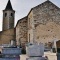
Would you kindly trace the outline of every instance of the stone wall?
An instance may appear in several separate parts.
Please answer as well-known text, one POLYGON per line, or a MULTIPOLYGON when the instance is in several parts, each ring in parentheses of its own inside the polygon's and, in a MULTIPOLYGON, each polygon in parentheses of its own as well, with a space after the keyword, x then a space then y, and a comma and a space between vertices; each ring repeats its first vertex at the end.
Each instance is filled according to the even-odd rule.
POLYGON ((43 25, 41 24, 36 27, 36 41, 39 42, 45 43, 52 42, 55 40, 60 40, 60 25, 59 25, 54 22, 49 22, 45 25, 43 25))
POLYGON ((28 42, 29 42, 33 43, 34 41, 34 31, 33 33, 34 29, 34 23, 33 19, 34 21, 33 16, 33 10, 29 13, 28 18, 28 42))
POLYGON ((8 30, 7 30, 0 32, 0 44, 9 44, 10 42, 10 40, 15 40, 15 29, 10 29, 8 30))
POLYGON ((15 20, 14 22, 15 18, 14 20, 15 16, 15 11, 10 11, 12 10, 7 11, 3 10, 3 24, 2 28, 3 30, 12 29, 14 28, 14 26, 15 20), (6 17, 5 15, 6 13, 6 17), (11 15, 12 13, 12 17, 11 15))
POLYGON ((16 37, 17 45, 25 45, 26 42, 27 44, 27 17, 23 17, 25 18, 20 19, 17 24, 16 27, 16 37))
POLYGON ((33 23, 35 28, 34 29, 33 34, 34 32, 34 37, 35 39, 34 40, 38 42, 44 42, 42 43, 49 42, 50 42, 57 39, 58 41, 60 38, 60 27, 59 29, 60 25, 60 9, 55 5, 51 2, 49 1, 47 1, 33 8, 33 23))
POLYGON ((33 9, 33 12, 34 22, 36 26, 39 24, 44 24, 44 25, 48 22, 54 22, 58 24, 60 24, 60 9, 52 3, 49 1, 47 1, 43 3, 40 5, 39 5, 33 9))

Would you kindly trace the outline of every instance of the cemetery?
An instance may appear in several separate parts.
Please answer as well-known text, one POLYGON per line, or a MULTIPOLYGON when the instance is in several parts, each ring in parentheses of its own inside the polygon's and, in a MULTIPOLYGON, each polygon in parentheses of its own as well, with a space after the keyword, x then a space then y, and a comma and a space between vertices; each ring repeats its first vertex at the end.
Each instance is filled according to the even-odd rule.
POLYGON ((21 59, 22 60, 58 60, 57 56, 57 52, 54 52, 50 49, 46 50, 48 49, 45 49, 43 44, 41 43, 37 44, 37 43, 30 44, 32 43, 28 43, 26 46, 26 55, 22 55, 22 53, 20 57, 21 59))
MULTIPOLYGON (((31 44, 33 43, 29 43, 27 44, 26 45, 26 54, 22 54, 22 48, 21 48, 17 46, 15 47, 13 44, 8 46, 7 45, 5 46, 6 45, 2 46, 4 47, 0 46, 0 60, 52 60, 50 59, 57 60, 59 58, 59 54, 57 59, 57 52, 54 53, 52 48, 52 51, 49 47, 49 49, 45 47, 43 43, 38 43, 40 44, 36 43, 31 44), (46 49, 45 50, 45 48, 46 48, 46 49)), ((14 42, 13 41, 13 43, 14 43, 14 42)), ((54 45, 53 44, 53 46, 54 46, 54 45)))

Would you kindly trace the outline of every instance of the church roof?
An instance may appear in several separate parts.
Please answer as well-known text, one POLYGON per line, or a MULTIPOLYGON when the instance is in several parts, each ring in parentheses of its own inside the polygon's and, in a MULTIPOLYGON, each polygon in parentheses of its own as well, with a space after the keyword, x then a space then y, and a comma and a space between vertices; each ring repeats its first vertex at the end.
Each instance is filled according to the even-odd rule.
POLYGON ((60 9, 59 7, 54 4, 54 3, 49 0, 46 1, 34 7, 33 8, 33 9, 42 5, 48 3, 49 6, 49 3, 53 5, 57 8, 60 9))
POLYGON ((6 6, 5 10, 13 10, 11 3, 11 2, 12 1, 8 0, 7 6, 6 6))
POLYGON ((42 6, 47 3, 48 3, 49 6, 49 2, 50 3, 56 7, 58 9, 60 9, 60 8, 53 3, 49 0, 46 1, 32 8, 31 9, 29 13, 27 14, 29 15, 31 11, 40 6, 42 6))

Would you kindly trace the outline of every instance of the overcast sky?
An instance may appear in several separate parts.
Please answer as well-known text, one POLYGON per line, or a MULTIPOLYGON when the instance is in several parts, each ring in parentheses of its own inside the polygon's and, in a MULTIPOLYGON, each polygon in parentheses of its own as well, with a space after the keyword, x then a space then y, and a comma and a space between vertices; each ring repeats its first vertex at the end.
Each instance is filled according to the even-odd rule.
MULTIPOLYGON (((15 26, 17 22, 17 21, 22 18, 22 17, 27 16, 27 15, 31 8, 32 8, 44 2, 45 1, 47 0, 11 0, 11 3, 14 10, 16 11, 15 16, 15 26)), ((2 30, 2 26, 3 14, 2 10, 4 10, 7 4, 8 0, 0 0, 0 32, 2 30)), ((60 0, 49 0, 51 1, 56 5, 59 7, 60 7, 60 0)))

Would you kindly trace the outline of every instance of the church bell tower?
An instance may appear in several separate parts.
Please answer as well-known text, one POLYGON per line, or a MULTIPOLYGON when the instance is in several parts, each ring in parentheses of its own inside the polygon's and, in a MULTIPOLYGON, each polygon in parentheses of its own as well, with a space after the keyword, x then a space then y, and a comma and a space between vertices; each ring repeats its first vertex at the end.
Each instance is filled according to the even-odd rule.
POLYGON ((8 0, 7 6, 6 7, 3 11, 3 32, 5 30, 14 28, 14 24, 15 12, 12 7, 11 2, 12 1, 8 0))

